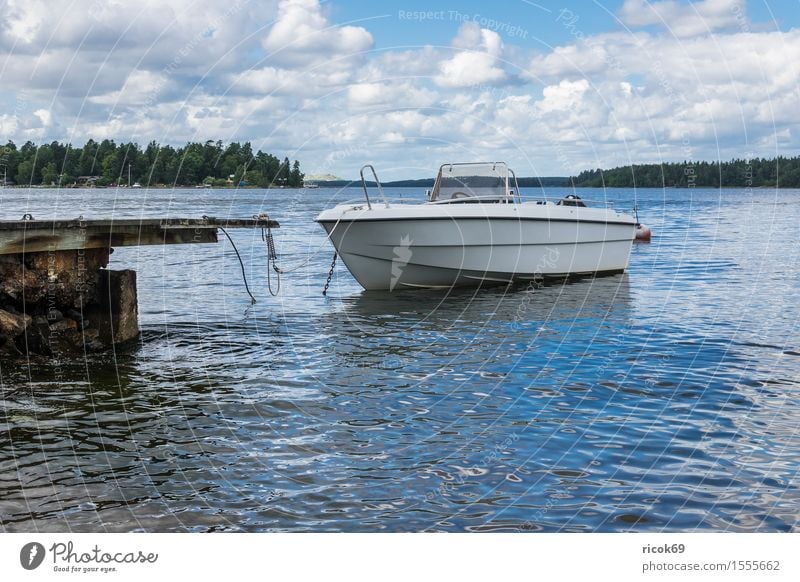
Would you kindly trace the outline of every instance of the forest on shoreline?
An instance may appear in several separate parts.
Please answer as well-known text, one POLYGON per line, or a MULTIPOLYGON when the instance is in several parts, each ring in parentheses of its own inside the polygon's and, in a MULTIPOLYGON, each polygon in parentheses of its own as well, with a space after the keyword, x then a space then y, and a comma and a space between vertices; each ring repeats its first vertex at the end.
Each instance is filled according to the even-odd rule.
MULTIPOLYGON (((800 156, 790 158, 781 156, 773 159, 760 158, 754 159, 736 159, 726 162, 687 161, 623 166, 606 170, 602 169, 586 170, 573 177, 519 177, 519 187, 625 188, 720 188, 764 188, 769 187, 800 188, 800 156)), ((433 187, 434 178, 427 179, 390 181, 382 184, 386 187, 433 187)), ((359 181, 338 180, 318 183, 322 186, 333 187, 360 186, 359 181)))
POLYGON ((671 163, 632 165, 605 170, 599 169, 583 171, 576 176, 570 177, 564 185, 577 187, 676 188, 706 187, 755 188, 767 187, 800 188, 800 157, 780 157, 774 158, 736 159, 726 162, 685 161, 678 163, 671 163))
MULTIPOLYGON (((298 162, 260 151, 254 152, 249 142, 224 145, 222 141, 190 142, 178 148, 152 141, 144 148, 133 142, 128 143, 105 139, 99 142, 89 139, 81 148, 56 141, 38 146, 30 141, 18 148, 12 140, 0 148, 0 183, 9 186, 78 187, 133 185, 145 187, 205 186, 214 187, 302 187, 305 179, 298 162)), ((800 157, 780 157, 774 158, 735 159, 725 162, 688 161, 630 165, 607 169, 586 170, 572 177, 519 177, 520 187, 665 188, 719 187, 740 188, 761 188, 765 187, 800 188, 800 157)), ((432 187, 433 178, 388 181, 385 187, 432 187)), ((316 185, 326 187, 360 186, 360 181, 340 180, 319 180, 316 185)))
POLYGON ((274 155, 260 151, 253 152, 250 142, 233 142, 225 146, 222 141, 191 142, 182 147, 163 146, 152 140, 144 149, 134 142, 120 143, 107 139, 99 142, 89 139, 81 148, 55 141, 49 144, 37 145, 29 141, 18 148, 12 140, 0 148, 0 180, 6 185, 67 187, 76 186, 86 187, 136 184, 147 187, 170 186, 194 186, 202 184, 212 186, 301 187, 304 183, 299 161, 290 162, 287 156, 282 161, 274 155))

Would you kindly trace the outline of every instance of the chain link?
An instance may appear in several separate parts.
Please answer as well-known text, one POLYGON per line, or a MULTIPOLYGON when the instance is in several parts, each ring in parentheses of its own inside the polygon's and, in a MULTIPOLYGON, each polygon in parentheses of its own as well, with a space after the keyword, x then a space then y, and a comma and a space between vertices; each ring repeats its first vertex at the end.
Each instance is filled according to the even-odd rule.
POLYGON ((268 290, 272 296, 276 296, 280 292, 282 271, 277 264, 277 254, 274 240, 271 228, 269 224, 269 217, 265 215, 260 215, 256 218, 259 219, 266 216, 267 223, 266 227, 262 227, 261 232, 262 240, 266 243, 267 253, 267 270, 268 290), (275 271, 277 282, 277 287, 273 289, 271 270, 275 271))
POLYGON ((333 258, 329 271, 326 282, 324 286, 322 294, 326 296, 333 276, 338 256, 338 252, 334 251, 333 258))

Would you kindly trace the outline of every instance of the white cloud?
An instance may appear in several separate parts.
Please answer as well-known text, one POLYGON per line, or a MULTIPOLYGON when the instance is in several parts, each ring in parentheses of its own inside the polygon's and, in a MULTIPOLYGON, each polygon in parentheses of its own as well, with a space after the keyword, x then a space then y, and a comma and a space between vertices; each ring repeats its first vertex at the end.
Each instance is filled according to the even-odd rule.
POLYGON ((441 61, 445 58, 443 51, 428 45, 419 48, 394 50, 377 53, 361 68, 364 80, 373 80, 380 79, 389 74, 395 77, 408 77, 431 78, 437 75, 441 61))
POLYGON ((589 91, 590 85, 586 79, 582 79, 578 81, 562 81, 557 85, 546 86, 543 91, 544 98, 538 104, 540 109, 545 112, 564 111, 569 111, 581 105, 585 95, 589 91))
POLYGON ((483 29, 475 22, 466 22, 460 27, 459 31, 452 44, 457 53, 449 59, 441 63, 436 81, 441 86, 455 88, 497 83, 502 81, 506 78, 506 74, 501 65, 500 60, 503 50, 503 46, 500 36, 494 31, 487 29, 483 29))
POLYGON ((351 85, 347 92, 347 104, 355 109, 375 107, 389 107, 422 108, 432 106, 438 102, 439 96, 435 91, 420 87, 411 82, 381 81, 382 82, 359 83, 351 85))
POLYGON ((385 102, 385 96, 380 83, 360 83, 352 86, 348 89, 348 101, 353 105, 370 105, 379 104, 385 102))
POLYGON ((336 26, 327 19, 318 0, 282 0, 279 5, 277 17, 268 30, 260 45, 269 52, 263 60, 266 66, 258 66, 239 72, 233 72, 226 77, 229 93, 235 95, 261 95, 293 97, 307 100, 345 92, 354 80, 354 75, 365 57, 362 53, 373 47, 372 35, 365 28, 350 26, 336 26))
POLYGON ((88 98, 95 103, 114 106, 121 105, 144 105, 153 104, 168 81, 166 74, 148 71, 134 70, 128 76, 123 86, 120 90, 88 98))
POLYGON ((268 67, 246 71, 240 75, 231 75, 229 79, 230 85, 229 90, 235 94, 283 96, 303 96, 307 97, 323 95, 332 91, 339 91, 349 84, 352 75, 350 70, 307 70, 287 68, 268 67))
POLYGON ((650 25, 662 26, 675 36, 684 37, 738 27, 747 26, 746 9, 746 0, 702 0, 691 3, 683 3, 676 0, 625 0, 619 14, 625 24, 636 27, 650 25))
POLYGON ((330 59, 350 55, 355 55, 370 49, 373 44, 373 37, 364 27, 346 26, 333 26, 323 14, 318 0, 281 0, 277 20, 262 43, 264 48, 272 53, 271 60, 291 64, 306 64, 315 62, 321 58, 330 59))
POLYGON ((44 109, 40 109, 35 111, 34 110, 34 115, 39 121, 42 127, 46 128, 52 125, 53 123, 52 113, 48 110, 44 109))
MULTIPOLYGON (((639 138, 649 140, 648 150, 654 158, 659 150, 671 155, 681 150, 680 143, 690 143, 691 155, 697 158, 739 155, 743 144, 755 149, 775 138, 777 126, 792 126, 797 130, 798 120, 792 119, 790 111, 800 109, 799 68, 793 55, 800 54, 800 31, 789 32, 729 33, 678 39, 670 36, 638 33, 632 36, 621 33, 595 36, 533 59, 529 77, 547 83, 543 105, 550 102, 553 109, 566 102, 575 114, 584 113, 583 122, 595 118, 607 126, 611 140, 639 138), (591 87, 577 99, 574 92, 559 93, 557 99, 551 99, 553 88, 562 89, 582 81, 591 87)), ((598 132, 588 131, 595 139, 602 140, 598 132)))

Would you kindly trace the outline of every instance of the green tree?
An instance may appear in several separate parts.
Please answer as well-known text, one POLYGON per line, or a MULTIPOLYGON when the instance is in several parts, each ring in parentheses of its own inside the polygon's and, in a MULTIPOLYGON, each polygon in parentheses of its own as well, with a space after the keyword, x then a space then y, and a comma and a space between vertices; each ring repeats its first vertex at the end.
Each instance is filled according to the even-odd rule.
POLYGON ((196 147, 189 145, 185 150, 182 161, 181 174, 181 183, 193 185, 200 182, 204 173, 204 161, 202 156, 202 152, 198 152, 196 147))
POLYGON ((41 184, 47 185, 58 184, 59 180, 59 173, 55 163, 52 161, 48 162, 42 170, 42 177, 41 184))
POLYGON ((298 160, 295 160, 292 166, 289 179, 289 185, 293 187, 302 187, 303 183, 304 174, 300 170, 300 165, 298 160))
POLYGON ((35 177, 34 172, 34 164, 33 160, 28 160, 26 159, 19 164, 17 169, 16 180, 17 184, 24 185, 30 185, 37 184, 38 182, 35 177))
POLYGON ((79 167, 78 174, 81 176, 88 176, 95 175, 95 168, 97 157, 98 144, 91 139, 90 138, 80 150, 79 159, 79 167))

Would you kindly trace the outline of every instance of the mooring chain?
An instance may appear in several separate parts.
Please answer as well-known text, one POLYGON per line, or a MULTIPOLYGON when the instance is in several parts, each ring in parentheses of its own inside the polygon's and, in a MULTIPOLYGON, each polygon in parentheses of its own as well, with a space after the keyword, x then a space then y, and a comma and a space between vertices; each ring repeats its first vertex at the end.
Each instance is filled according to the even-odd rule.
POLYGON ((333 276, 338 256, 338 252, 334 250, 333 259, 328 274, 327 279, 322 292, 323 296, 326 296, 333 276))
POLYGON ((266 242, 267 252, 267 270, 268 290, 272 296, 277 296, 280 290, 281 282, 280 276, 282 272, 277 263, 277 253, 271 227, 270 219, 268 214, 262 213, 252 217, 258 221, 264 221, 266 225, 262 225, 261 230, 262 241, 266 242), (274 270, 276 274, 277 282, 275 290, 273 287, 270 270, 274 270))
MULTIPOLYGON (((267 247, 268 265, 268 283, 272 296, 277 295, 280 289, 280 275, 290 273, 298 270, 308 265, 322 248, 322 247, 330 238, 339 225, 347 210, 345 210, 337 220, 332 229, 327 234, 324 242, 303 261, 289 268, 282 268, 278 266, 276 246, 272 232, 268 214, 264 213, 252 216, 255 220, 266 222, 262 227, 262 239, 265 243, 267 247), (278 280, 277 289, 273 292, 270 278, 271 276, 269 271, 270 267, 278 274, 278 280)), ((323 295, 325 295, 329 287, 336 262, 337 253, 334 253, 333 263, 326 282, 323 295)))

